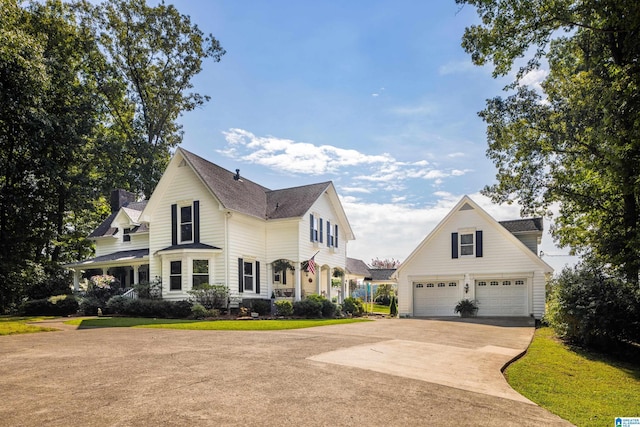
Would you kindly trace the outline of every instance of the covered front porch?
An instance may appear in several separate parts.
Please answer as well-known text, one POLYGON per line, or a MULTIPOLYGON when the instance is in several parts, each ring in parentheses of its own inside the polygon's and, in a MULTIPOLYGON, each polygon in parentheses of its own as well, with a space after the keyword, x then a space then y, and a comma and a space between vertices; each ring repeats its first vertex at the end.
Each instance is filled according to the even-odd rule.
POLYGON ((337 265, 333 267, 327 264, 310 267, 309 261, 296 262, 284 259, 279 259, 268 264, 271 294, 276 299, 286 299, 298 301, 312 294, 321 295, 328 299, 337 302, 342 302, 345 296, 345 270, 337 265))
POLYGON ((74 291, 79 291, 81 280, 96 275, 104 275, 108 274, 114 276, 120 283, 123 288, 128 288, 132 287, 136 284, 149 281, 149 249, 141 249, 137 250, 123 251, 101 256, 74 263, 65 265, 65 267, 74 271, 73 280, 74 291))

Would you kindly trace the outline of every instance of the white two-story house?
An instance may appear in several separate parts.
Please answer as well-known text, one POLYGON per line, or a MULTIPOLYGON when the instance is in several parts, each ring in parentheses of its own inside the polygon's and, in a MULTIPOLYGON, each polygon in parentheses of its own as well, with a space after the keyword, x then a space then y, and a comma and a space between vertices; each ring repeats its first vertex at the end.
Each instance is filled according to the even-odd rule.
POLYGON ((347 243, 355 238, 332 181, 278 190, 270 190, 241 176, 238 169, 235 174, 179 147, 150 198, 145 201, 136 201, 133 194, 117 189, 111 195, 112 213, 89 237, 95 241, 95 257, 66 266, 74 270, 76 288, 84 272, 114 274, 126 288, 143 281, 161 281, 163 298, 173 300, 190 298, 189 291, 203 283, 228 285, 232 300, 284 297, 298 300, 311 293, 342 299, 346 293, 345 276, 347 243))

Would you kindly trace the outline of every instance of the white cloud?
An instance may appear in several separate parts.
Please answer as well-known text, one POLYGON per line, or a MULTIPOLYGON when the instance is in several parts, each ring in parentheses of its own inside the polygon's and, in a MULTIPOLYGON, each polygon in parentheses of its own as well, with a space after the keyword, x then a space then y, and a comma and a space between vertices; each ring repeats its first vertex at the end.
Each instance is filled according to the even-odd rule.
POLYGON ((223 150, 218 150, 219 153, 253 163, 269 167, 275 170, 293 173, 316 175, 331 173, 336 173, 340 168, 365 165, 382 165, 395 162, 392 156, 386 153, 378 155, 367 155, 352 149, 345 149, 328 145, 317 146, 313 144, 270 136, 266 137, 259 137, 248 131, 241 129, 233 128, 223 133, 228 144, 223 150))
POLYGON ((543 69, 534 69, 523 76, 519 81, 519 86, 529 86, 542 94, 543 91, 541 84, 549 74, 547 70, 543 69))
POLYGON ((455 152, 447 155, 448 158, 455 158, 462 157, 466 156, 466 154, 462 152, 455 152))
POLYGON ((428 160, 420 159, 408 162, 399 161, 388 153, 369 155, 353 149, 346 149, 329 145, 319 145, 271 136, 261 137, 242 129, 233 128, 223 133, 228 144, 217 152, 226 156, 267 167, 280 173, 314 175, 337 175, 348 176, 350 180, 344 183, 342 190, 346 193, 372 194, 376 191, 401 191, 407 188, 406 182, 410 180, 429 180, 435 185, 441 185, 446 178, 462 176, 470 170, 446 169, 435 168, 428 160))

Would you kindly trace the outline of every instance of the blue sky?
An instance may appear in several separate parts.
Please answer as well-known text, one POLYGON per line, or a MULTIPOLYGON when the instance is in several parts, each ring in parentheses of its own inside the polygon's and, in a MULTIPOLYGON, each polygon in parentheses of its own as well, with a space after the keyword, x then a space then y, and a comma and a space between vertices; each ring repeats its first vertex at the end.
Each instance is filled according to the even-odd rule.
MULTIPOLYGON (((242 176, 273 189, 333 180, 357 238, 348 245, 348 255, 369 263, 374 257, 404 259, 464 194, 468 194, 498 220, 519 218, 518 206, 494 206, 478 192, 495 180, 495 167, 486 157, 485 125, 476 113, 484 107, 486 99, 500 94, 510 78, 493 80, 490 67, 475 67, 460 45, 465 27, 478 22, 474 8, 457 6, 454 1, 283 1, 181 0, 171 2, 206 33, 212 33, 228 52, 219 63, 206 62, 194 82, 194 91, 211 96, 210 102, 180 118, 185 133, 182 146, 230 170, 241 169, 242 176)), ((548 233, 542 243, 546 261, 558 270, 574 258, 559 256, 568 252, 555 247, 548 233)), ((544 70, 527 76, 527 84, 535 85, 544 75, 544 70)))

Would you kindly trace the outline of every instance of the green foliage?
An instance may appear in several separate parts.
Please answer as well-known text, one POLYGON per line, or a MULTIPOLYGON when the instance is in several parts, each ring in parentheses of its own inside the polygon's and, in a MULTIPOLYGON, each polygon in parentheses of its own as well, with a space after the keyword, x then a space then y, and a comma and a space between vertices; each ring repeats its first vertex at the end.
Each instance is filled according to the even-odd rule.
POLYGON ((141 282, 133 285, 134 290, 135 290, 139 298, 148 299, 162 299, 162 283, 159 278, 155 280, 150 282, 141 282))
POLYGON ((321 296, 317 295, 308 295, 305 299, 298 301, 294 302, 293 307, 295 317, 296 316, 310 318, 322 318, 322 309, 323 305, 322 303, 321 296))
POLYGON ((204 283, 200 285, 198 289, 193 289, 187 292, 191 295, 191 299, 196 303, 200 304, 206 308, 209 309, 215 308, 220 309, 226 308, 229 300, 229 290, 227 286, 223 285, 212 285, 204 283))
POLYGON ((351 297, 347 297, 349 298, 345 298, 342 304, 342 311, 347 314, 351 314, 353 316, 362 316, 364 313, 364 309, 362 301, 359 299, 351 297))
POLYGON ((191 313, 193 318, 196 319, 203 319, 209 316, 209 310, 207 309, 202 305, 198 303, 195 303, 191 308, 191 313))
POLYGON ((579 344, 615 349, 615 344, 628 340, 640 343, 640 292, 636 285, 631 284, 618 277, 604 274, 599 267, 584 263, 571 269, 567 268, 552 282, 545 320, 556 332, 560 337, 579 344))
POLYGON ((183 113, 203 105, 210 98, 190 91, 193 87, 192 79, 201 71, 203 59, 211 58, 217 63, 225 52, 211 33, 207 36, 191 21, 189 16, 183 15, 172 5, 160 4, 154 7, 148 6, 144 0, 112 0, 98 6, 93 10, 89 8, 94 25, 94 32, 99 35, 99 42, 111 61, 111 70, 126 86, 128 98, 125 102, 108 103, 110 107, 118 112, 115 117, 119 127, 125 134, 128 144, 123 147, 130 155, 127 160, 136 190, 149 197, 166 166, 170 155, 170 149, 178 145, 182 139, 181 127, 176 120, 183 113))
POLYGON ((463 299, 458 302, 454 308, 454 313, 459 314, 463 317, 468 317, 473 316, 477 313, 478 305, 477 301, 467 299, 463 299))
POLYGON ((43 299, 30 300, 23 303, 20 308, 20 312, 24 315, 31 316, 37 315, 46 316, 66 316, 74 314, 78 311, 79 305, 75 297, 71 295, 59 295, 43 299))
MULTIPOLYGON (((120 296, 116 296, 107 301, 105 314, 113 314, 144 317, 175 318, 189 318, 192 314, 192 302, 187 300, 179 301, 172 301, 153 299, 145 299, 139 298, 135 299, 127 298, 120 296)), ((85 301, 91 301, 85 298, 85 301)), ((85 314, 92 314, 86 312, 85 310, 85 314)), ((93 309, 93 306, 88 307, 93 309)))
POLYGON ((87 2, 65 2, 54 0, 31 2, 0 0, 0 156, 0 313, 13 309, 28 294, 35 299, 60 289, 59 282, 45 282, 28 278, 30 272, 86 258, 92 254, 92 242, 85 237, 109 214, 109 206, 103 195, 114 188, 123 188, 149 196, 169 158, 169 150, 182 140, 178 116, 203 104, 209 98, 191 91, 193 77, 199 73, 206 57, 218 62, 224 51, 212 36, 206 36, 173 6, 148 7, 143 0, 110 0, 96 7, 87 2))
POLYGON ((269 315, 271 312, 271 304, 270 300, 263 300, 258 299, 254 300, 251 300, 251 308, 252 312, 256 312, 260 315, 262 316, 269 315))
POLYGON ((277 300, 279 301, 275 301, 276 313, 277 316, 282 316, 287 317, 293 315, 294 310, 292 302, 288 300, 277 300))
POLYGON ((529 59, 518 72, 516 82, 506 88, 512 93, 505 98, 499 97, 489 100, 486 109, 479 114, 487 122, 488 154, 498 168, 497 183, 483 190, 497 202, 519 200, 525 214, 543 215, 552 204, 560 204, 560 211, 552 231, 559 244, 576 252, 594 257, 621 270, 629 282, 638 283, 640 267, 640 123, 640 69, 637 64, 640 53, 638 34, 640 30, 640 2, 621 0, 556 1, 546 0, 536 3, 520 0, 509 2, 494 0, 455 0, 476 6, 482 24, 467 28, 462 45, 476 64, 494 63, 494 75, 506 75, 521 57, 529 59), (517 83, 525 74, 540 67, 545 59, 549 69, 539 91, 517 83))
POLYGON ((95 299, 100 303, 100 307, 104 308, 108 300, 120 292, 120 284, 114 276, 108 275, 97 275, 91 277, 89 283, 86 294, 86 298, 95 299))
POLYGON ((94 316, 98 314, 98 308, 103 309, 107 305, 102 301, 94 297, 85 297, 81 299, 79 306, 79 312, 85 315, 90 316, 94 316))
POLYGON ((391 297, 395 295, 395 291, 392 284, 381 284, 377 286, 376 291, 374 295, 374 301, 382 305, 390 305, 391 297))
POLYGON ((397 299, 394 295, 393 297, 392 295, 390 305, 390 309, 389 313, 391 317, 397 317, 398 313, 397 306, 397 299))

